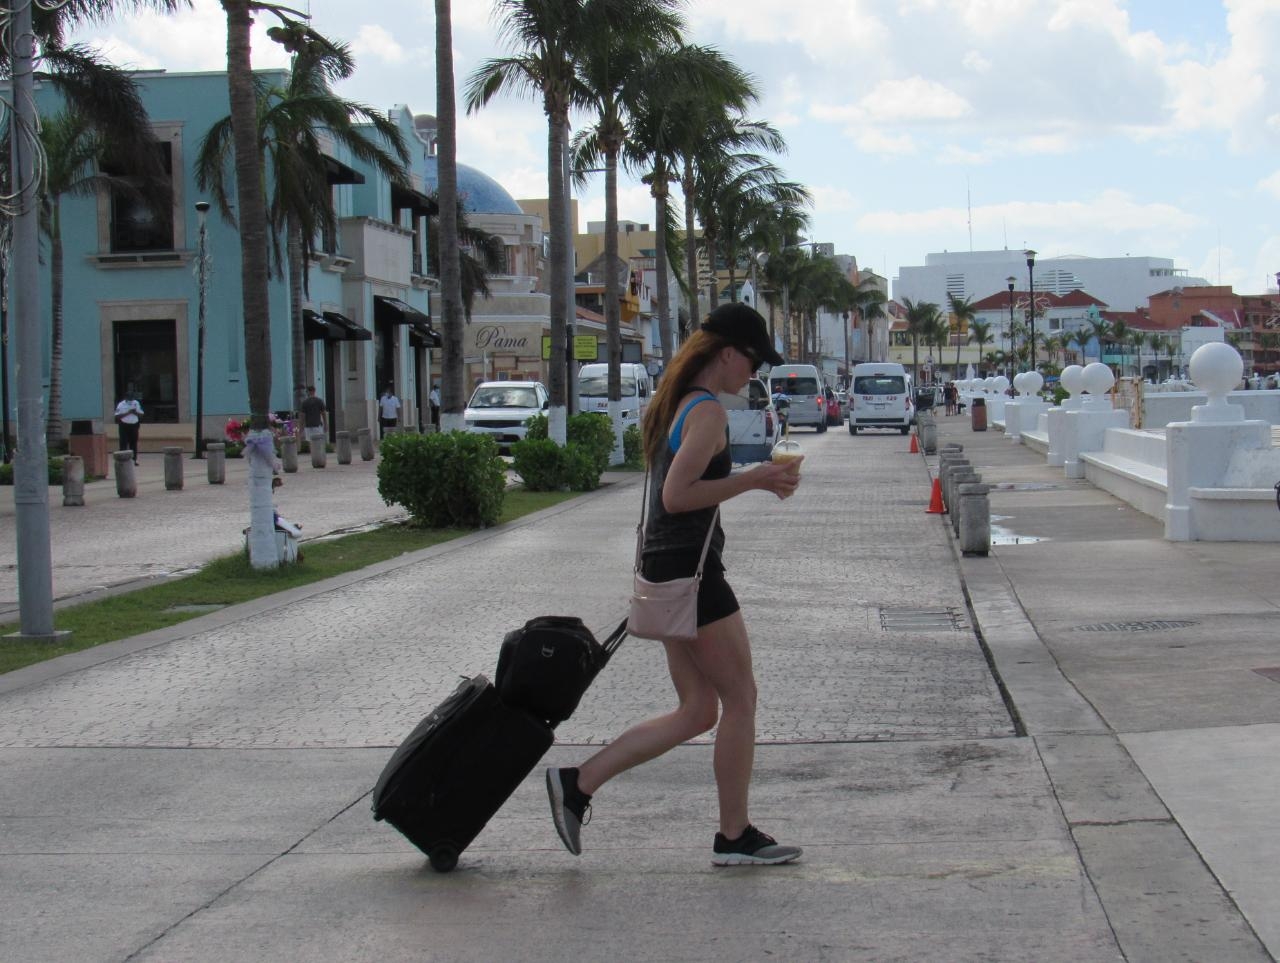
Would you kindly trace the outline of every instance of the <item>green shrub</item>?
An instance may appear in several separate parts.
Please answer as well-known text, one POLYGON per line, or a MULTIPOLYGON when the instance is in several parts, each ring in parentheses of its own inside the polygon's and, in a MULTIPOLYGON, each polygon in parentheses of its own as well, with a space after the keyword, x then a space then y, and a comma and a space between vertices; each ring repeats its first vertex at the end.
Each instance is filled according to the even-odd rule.
POLYGON ((563 476, 565 484, 573 491, 591 491, 599 487, 601 471, 598 467, 598 455, 583 444, 570 441, 563 450, 563 476))
POLYGON ((1052 404, 1059 407, 1065 399, 1069 396, 1069 392, 1059 384, 1054 384, 1053 391, 1053 399, 1052 404))
MULTIPOLYGON (((48 457, 47 469, 48 485, 53 486, 61 485, 63 481, 63 455, 48 457)), ((13 476, 14 470, 14 465, 11 461, 9 464, 0 464, 0 485, 10 486, 14 484, 13 476)))
POLYGON ((608 468, 611 461, 614 447, 614 436, 611 422, 608 416, 592 412, 582 412, 569 417, 566 424, 567 443, 575 443, 583 447, 593 460, 597 468, 597 476, 608 468))
POLYGON ((552 441, 545 438, 527 438, 511 445, 514 470, 521 478, 527 491, 559 491, 564 487, 563 466, 564 461, 563 450, 552 441))
POLYGON ((527 430, 526 434, 526 438, 532 440, 541 440, 549 438, 548 417, 544 414, 539 414, 532 417, 526 421, 527 430))
POLYGON ((644 469, 643 441, 640 425, 632 425, 625 429, 623 437, 624 457, 624 468, 636 470, 644 469))
POLYGON ((224 454, 226 458, 239 458, 243 457, 243 453, 244 447, 242 443, 230 441, 225 441, 224 454))
POLYGON ((416 524, 432 528, 460 527, 475 528, 497 524, 505 492, 505 469, 494 440, 486 435, 454 431, 447 433, 415 434, 395 433, 383 440, 377 473, 379 493, 386 503, 404 506, 416 524))

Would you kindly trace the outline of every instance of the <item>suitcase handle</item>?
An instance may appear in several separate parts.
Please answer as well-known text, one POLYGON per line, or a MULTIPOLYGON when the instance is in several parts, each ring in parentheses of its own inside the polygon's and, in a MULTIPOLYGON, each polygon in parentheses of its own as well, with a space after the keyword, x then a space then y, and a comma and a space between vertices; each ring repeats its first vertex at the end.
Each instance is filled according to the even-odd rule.
POLYGON ((618 648, 627 636, 628 619, 624 618, 613 631, 604 640, 601 644, 603 649, 607 656, 611 656, 618 648))

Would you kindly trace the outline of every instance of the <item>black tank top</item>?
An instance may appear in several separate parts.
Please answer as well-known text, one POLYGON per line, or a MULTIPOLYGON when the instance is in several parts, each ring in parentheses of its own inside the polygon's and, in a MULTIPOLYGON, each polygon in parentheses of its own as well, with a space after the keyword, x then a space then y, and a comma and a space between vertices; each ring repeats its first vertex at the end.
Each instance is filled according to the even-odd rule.
MULTIPOLYGON (((678 439, 669 439, 657 464, 653 466, 646 523, 643 557, 671 553, 701 552, 708 528, 716 512, 716 506, 676 513, 669 512, 663 507, 662 492, 666 477, 675 455, 673 444, 678 448, 678 439)), ((712 480, 727 477, 732 470, 732 458, 729 446, 729 433, 726 425, 726 443, 724 448, 713 456, 701 476, 701 480, 712 480)), ((696 399, 686 404, 677 419, 682 435, 684 418, 693 406, 716 398, 709 390, 698 386, 691 386, 690 391, 706 392, 706 398, 696 399)), ((718 555, 722 552, 725 539, 723 531, 717 520, 709 551, 718 555)))

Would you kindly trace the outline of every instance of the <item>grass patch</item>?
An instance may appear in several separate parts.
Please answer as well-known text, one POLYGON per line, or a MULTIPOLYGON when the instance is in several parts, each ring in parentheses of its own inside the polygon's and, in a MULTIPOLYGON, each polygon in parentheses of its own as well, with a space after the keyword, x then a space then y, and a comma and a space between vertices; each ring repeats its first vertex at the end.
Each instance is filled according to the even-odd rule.
MULTIPOLYGON (((407 524, 396 524, 337 538, 304 543, 304 562, 264 571, 253 570, 244 552, 216 559, 195 573, 96 601, 57 610, 54 615, 55 628, 73 633, 64 643, 52 644, 0 639, 0 674, 55 657, 186 621, 205 613, 171 610, 181 606, 231 606, 352 571, 470 534, 472 529, 418 529, 407 524)), ((516 489, 506 492, 499 524, 505 523, 572 498, 580 493, 532 492, 516 489)), ((19 631, 19 624, 0 625, 0 635, 19 631)))

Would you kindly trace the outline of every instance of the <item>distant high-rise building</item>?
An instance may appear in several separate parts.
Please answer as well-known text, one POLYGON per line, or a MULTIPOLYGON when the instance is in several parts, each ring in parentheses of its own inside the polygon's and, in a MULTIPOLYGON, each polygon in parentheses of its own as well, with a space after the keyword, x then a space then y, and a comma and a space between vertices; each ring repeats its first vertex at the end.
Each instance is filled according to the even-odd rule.
MULTIPOLYGON (((1130 257, 1097 258, 1081 256, 1037 257, 1034 269, 1035 291, 1063 296, 1076 289, 1084 290, 1116 310, 1126 311, 1146 307, 1150 296, 1178 286, 1185 288, 1209 284, 1205 279, 1188 275, 1185 270, 1175 268, 1172 258, 1130 257)), ((1007 289, 1007 278, 1013 276, 1018 290, 1028 290, 1028 274, 1025 252, 1019 250, 930 253, 926 256, 924 266, 901 266, 893 284, 893 299, 934 302, 945 308, 948 295, 979 300, 1007 289)))

